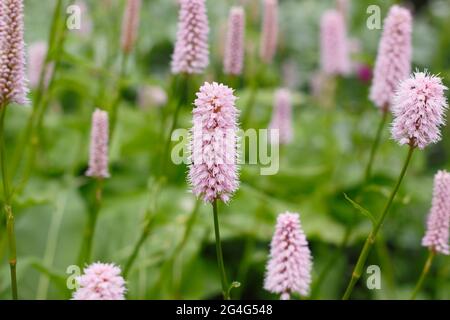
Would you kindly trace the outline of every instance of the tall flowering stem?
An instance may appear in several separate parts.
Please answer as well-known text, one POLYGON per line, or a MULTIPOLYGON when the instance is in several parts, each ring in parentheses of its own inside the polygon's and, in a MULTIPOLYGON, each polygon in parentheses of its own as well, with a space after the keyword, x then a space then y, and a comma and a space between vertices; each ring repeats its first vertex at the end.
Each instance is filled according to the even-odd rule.
POLYGON ((8 173, 6 161, 6 150, 4 138, 4 132, 6 109, 6 105, 1 103, 0 108, 0 162, 3 185, 4 202, 3 207, 5 213, 6 219, 7 236, 9 245, 9 259, 11 283, 12 297, 14 300, 18 300, 18 295, 16 271, 17 258, 16 257, 16 247, 14 223, 14 216, 12 210, 11 199, 12 195, 10 190, 8 173))
POLYGON ((362 274, 366 261, 371 250, 374 244, 379 231, 380 230, 391 207, 397 193, 404 178, 415 148, 411 146, 409 149, 409 151, 401 172, 397 180, 395 187, 391 193, 387 203, 377 223, 373 226, 372 230, 366 240, 362 250, 360 254, 355 267, 352 274, 351 279, 343 296, 343 300, 348 300, 355 286, 362 274))
POLYGON ((229 299, 229 290, 225 272, 220 236, 217 201, 221 200, 227 204, 239 185, 237 161, 238 154, 237 149, 238 111, 235 106, 235 97, 232 89, 222 84, 214 83, 205 83, 197 94, 197 98, 194 103, 196 107, 193 111, 193 126, 191 131, 190 150, 190 161, 188 179, 194 194, 205 202, 212 204, 213 210, 217 257, 221 279, 223 295, 225 299, 229 299))
POLYGON ((389 111, 399 82, 407 78, 410 72, 411 68, 412 44, 411 46, 412 23, 412 18, 411 14, 407 9, 394 5, 390 9, 387 17, 384 22, 383 33, 380 42, 374 69, 374 75, 369 98, 380 110, 382 114, 376 136, 372 146, 369 161, 366 168, 365 177, 366 182, 370 179, 372 167, 389 111))
POLYGON ((218 216, 218 211, 217 200, 214 200, 212 204, 213 208, 214 224, 215 235, 216 251, 218 264, 220 272, 221 281, 222 287, 222 291, 225 301, 230 299, 228 282, 225 270, 222 250, 221 243, 219 223, 218 216))
POLYGON ((89 167, 85 175, 95 179, 94 200, 93 208, 89 213, 88 222, 85 230, 82 247, 80 255, 80 263, 87 262, 90 260, 91 256, 93 239, 98 215, 101 208, 103 188, 103 180, 110 177, 108 169, 108 150, 109 132, 108 112, 98 109, 93 113, 92 120, 91 139, 90 148, 89 167))
POLYGON ((409 144, 409 151, 400 175, 384 209, 378 220, 374 225, 367 239, 361 252, 346 291, 342 299, 349 299, 355 285, 361 276, 366 260, 375 241, 378 233, 382 226, 405 175, 414 151, 416 148, 423 149, 430 144, 435 143, 441 140, 440 128, 445 122, 444 114, 448 106, 443 92, 447 89, 442 83, 440 78, 429 74, 425 72, 417 72, 409 78, 400 83, 393 101, 393 110, 394 118, 391 131, 392 137, 401 145, 409 144))
POLYGON ((28 104, 28 94, 27 81, 25 73, 25 48, 24 37, 23 0, 3 0, 0 4, 0 109, 0 163, 3 186, 4 199, 3 208, 5 212, 6 220, 7 235, 9 247, 9 258, 12 298, 16 300, 18 296, 16 269, 17 262, 15 233, 14 224, 14 217, 12 209, 12 191, 10 187, 6 159, 6 151, 4 135, 6 111, 9 104, 14 103, 23 105, 28 104))

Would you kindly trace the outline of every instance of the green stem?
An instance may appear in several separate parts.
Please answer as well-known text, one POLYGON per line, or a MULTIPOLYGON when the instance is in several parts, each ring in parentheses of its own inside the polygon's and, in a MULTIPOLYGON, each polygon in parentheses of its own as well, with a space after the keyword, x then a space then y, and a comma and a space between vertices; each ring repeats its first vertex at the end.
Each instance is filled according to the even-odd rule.
POLYGON ((4 208, 6 219, 7 236, 9 245, 9 259, 11 283, 12 299, 17 301, 18 295, 16 269, 17 260, 16 253, 16 245, 14 225, 14 217, 11 204, 11 195, 10 191, 9 180, 6 163, 6 151, 4 135, 5 120, 7 103, 2 103, 0 106, 0 163, 3 183, 4 201, 4 208))
MULTIPOLYGON (((175 112, 174 113, 171 126, 167 137, 165 141, 164 147, 161 159, 161 175, 164 175, 167 168, 167 162, 169 157, 170 151, 172 133, 176 129, 178 122, 179 115, 182 107, 188 98, 189 94, 189 78, 187 75, 183 75, 178 79, 181 83, 179 88, 181 95, 176 102, 175 112)), ((175 80, 175 89, 173 94, 177 94, 177 80, 175 80)))
POLYGON ((400 186, 405 175, 414 151, 415 147, 411 144, 409 149, 408 154, 399 177, 396 184, 380 217, 377 223, 374 225, 372 230, 367 238, 359 257, 356 265, 353 271, 351 279, 345 292, 342 300, 348 300, 350 297, 354 287, 358 281, 361 276, 364 266, 373 245, 376 239, 378 233, 382 226, 400 186))
POLYGON ((111 141, 116 127, 118 114, 118 110, 121 98, 121 91, 123 86, 123 82, 127 73, 127 67, 129 56, 129 54, 125 53, 123 53, 120 67, 119 76, 119 83, 117 86, 117 93, 112 103, 110 110, 110 139, 111 141))
POLYGON ((151 229, 153 219, 147 221, 140 237, 135 245, 133 250, 125 265, 124 271, 123 274, 126 279, 128 275, 130 270, 134 263, 140 251, 142 246, 145 242, 148 237, 149 234, 151 229))
POLYGON ((225 270, 222 250, 221 243, 219 225, 217 200, 213 200, 215 201, 212 204, 213 208, 214 222, 215 235, 216 249, 218 264, 220 270, 221 282, 222 286, 223 296, 225 300, 230 300, 228 283, 225 270))
MULTIPOLYGON (((49 43, 43 67, 40 74, 39 81, 32 111, 27 123, 24 133, 21 140, 14 151, 12 165, 11 169, 12 177, 14 177, 20 164, 21 164, 25 149, 29 144, 31 139, 31 147, 33 148, 37 141, 33 141, 32 136, 33 132, 33 128, 36 124, 37 119, 43 99, 49 91, 49 87, 56 71, 54 69, 47 87, 46 80, 49 68, 51 63, 56 57, 52 57, 55 46, 63 46, 63 39, 57 42, 58 26, 60 25, 61 17, 60 13, 62 8, 63 0, 58 0, 55 6, 49 37, 49 43)), ((57 50, 58 54, 61 50, 57 50)))
POLYGON ((426 261, 420 277, 412 294, 411 299, 411 300, 415 300, 418 293, 419 292, 430 269, 434 258, 436 254, 437 253, 433 250, 429 250, 429 252, 428 257, 426 261))
POLYGON ((370 154, 369 161, 366 168, 365 175, 365 180, 366 182, 370 179, 371 175, 372 168, 375 157, 381 138, 383 130, 384 127, 386 122, 388 113, 387 109, 383 109, 382 114, 382 115, 376 135, 375 139, 372 146, 370 154))
POLYGON ((125 279, 128 275, 130 270, 139 254, 140 250, 151 232, 154 220, 155 214, 157 210, 157 204, 158 194, 160 189, 164 183, 163 179, 158 180, 151 186, 149 202, 152 202, 146 210, 145 215, 145 222, 144 227, 140 236, 134 247, 132 252, 125 264, 124 272, 123 272, 125 279))
POLYGON ((101 208, 103 187, 103 179, 97 177, 96 184, 94 194, 94 203, 93 210, 89 214, 88 220, 84 234, 83 242, 81 251, 80 255, 79 264, 81 266, 91 261, 93 242, 94 235, 99 213, 101 208))

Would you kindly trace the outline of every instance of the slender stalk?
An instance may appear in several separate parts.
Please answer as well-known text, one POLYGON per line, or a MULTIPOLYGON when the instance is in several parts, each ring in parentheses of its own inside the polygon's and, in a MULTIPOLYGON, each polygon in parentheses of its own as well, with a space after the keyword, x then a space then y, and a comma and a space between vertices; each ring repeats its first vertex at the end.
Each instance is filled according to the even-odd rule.
POLYGON ((0 106, 0 163, 3 183, 4 203, 4 208, 6 219, 7 236, 9 245, 9 259, 11 283, 12 299, 17 301, 18 297, 16 270, 17 259, 16 254, 16 245, 14 225, 14 217, 11 204, 11 195, 6 160, 6 151, 4 133, 5 120, 7 103, 2 103, 0 106))
POLYGON ((350 297, 354 287, 358 281, 361 276, 364 266, 373 245, 376 239, 378 233, 382 226, 402 182, 405 175, 411 159, 415 148, 411 145, 409 149, 408 154, 399 177, 396 184, 380 217, 367 238, 359 257, 356 265, 353 271, 351 279, 345 292, 342 300, 348 300, 350 297))
POLYGON ((168 135, 165 142, 161 159, 161 175, 164 175, 167 168, 167 162, 169 157, 171 141, 172 133, 177 127, 179 115, 182 107, 188 98, 189 94, 189 79, 188 75, 181 75, 181 78, 175 80, 175 83, 173 95, 180 94, 176 102, 175 111, 173 115, 172 122, 168 135), (178 81, 180 83, 177 85, 178 81))
POLYGON ((97 177, 96 184, 94 194, 94 201, 93 210, 89 214, 88 220, 84 234, 81 252, 80 253, 79 264, 82 265, 85 263, 90 262, 92 253, 92 247, 94 235, 99 213, 101 208, 103 188, 103 179, 97 177))
POLYGON ((434 258, 436 254, 437 253, 433 250, 429 250, 429 253, 423 269, 419 279, 413 292, 411 298, 411 300, 415 300, 418 293, 419 292, 430 269, 434 258))
POLYGON ((215 235, 216 249, 218 264, 220 270, 221 282, 222 286, 223 296, 225 300, 230 300, 229 291, 226 273, 225 270, 222 250, 221 243, 219 225, 217 200, 213 200, 215 201, 212 204, 213 208, 214 222, 215 235))
POLYGON ((113 135, 116 127, 118 114, 118 110, 121 98, 121 91, 123 86, 123 82, 127 74, 127 67, 129 58, 129 54, 125 53, 123 53, 120 66, 119 75, 119 82, 117 86, 117 93, 112 103, 110 110, 110 139, 112 140, 113 135))
POLYGON ((140 237, 135 245, 133 250, 125 265, 125 266, 123 273, 125 279, 128 276, 129 272, 137 257, 150 232, 153 220, 153 219, 147 221, 141 234, 140 237))
POLYGON ((157 205, 157 200, 159 191, 164 182, 163 179, 159 179, 152 185, 152 189, 150 191, 149 202, 151 202, 145 213, 145 222, 144 227, 140 236, 134 247, 132 252, 125 264, 124 272, 123 272, 125 279, 139 254, 142 247, 149 235, 152 229, 153 224, 157 205))
MULTIPOLYGON (((50 81, 47 86, 47 81, 46 77, 51 63, 56 57, 52 57, 55 51, 59 53, 61 50, 53 50, 57 46, 63 46, 63 40, 61 37, 57 42, 61 16, 63 0, 58 0, 54 9, 50 31, 48 48, 40 76, 32 111, 30 115, 23 135, 15 150, 14 151, 12 165, 11 169, 12 177, 15 177, 17 169, 21 163, 24 153, 25 148, 29 145, 35 124, 39 115, 40 106, 44 97, 46 96, 56 70, 53 71, 50 81)), ((31 148, 38 142, 36 141, 31 141, 31 148)))
POLYGON ((366 168, 365 175, 365 180, 366 182, 370 179, 371 175, 372 168, 375 157, 381 138, 383 130, 384 127, 387 119, 388 112, 387 108, 383 108, 382 114, 378 129, 377 130, 376 136, 372 146, 370 154, 369 161, 366 168))

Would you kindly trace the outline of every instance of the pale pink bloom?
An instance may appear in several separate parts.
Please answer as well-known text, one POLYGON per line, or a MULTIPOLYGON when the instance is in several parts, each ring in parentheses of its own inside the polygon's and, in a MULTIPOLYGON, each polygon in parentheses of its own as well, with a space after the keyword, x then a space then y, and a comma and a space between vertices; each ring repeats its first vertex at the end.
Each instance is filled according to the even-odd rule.
MULTIPOLYGON (((272 115, 272 119, 269 128, 272 130, 278 130, 279 134, 279 144, 288 144, 292 142, 293 138, 292 115, 292 101, 291 92, 287 89, 279 89, 275 92, 274 105, 272 115)), ((273 140, 272 143, 276 143, 273 140)))
POLYGON ((125 300, 126 286, 125 287, 126 282, 121 275, 121 269, 117 265, 96 262, 84 269, 84 274, 76 278, 79 288, 73 293, 73 300, 125 300))
POLYGON ((2 0, 0 4, 0 104, 6 104, 11 102, 24 105, 29 103, 27 96, 28 92, 25 67, 26 61, 25 54, 23 10, 23 0, 2 0))
POLYGON ((224 61, 224 70, 225 74, 240 75, 242 72, 244 61, 244 44, 245 22, 245 15, 243 7, 233 7, 230 11, 228 22, 228 26, 225 50, 224 61))
POLYGON ((174 52, 172 58, 171 69, 173 74, 185 73, 192 74, 198 74, 203 73, 209 63, 209 50, 208 41, 209 27, 207 14, 205 0, 180 0, 180 8, 177 35, 174 52))
POLYGON ((190 145, 191 159, 188 178, 194 194, 207 202, 212 202, 217 199, 228 202, 232 194, 237 190, 239 183, 238 179, 237 154, 237 126, 238 111, 235 106, 235 97, 232 89, 222 84, 205 82, 198 93, 193 112, 193 125, 190 145))
POLYGON ((97 109, 93 112, 92 120, 91 137, 90 148, 89 167, 86 173, 87 176, 98 178, 109 178, 108 161, 108 151, 109 131, 108 112, 97 109))
POLYGON ((260 56, 261 60, 265 63, 271 63, 276 53, 277 48, 278 34, 278 0, 263 0, 264 11, 263 16, 262 30, 260 44, 260 56))
POLYGON ((369 97, 374 104, 378 107, 387 110, 393 102, 392 100, 396 90, 400 82, 408 77, 411 71, 411 63, 412 47, 411 43, 412 25, 412 18, 411 13, 406 9, 394 4, 391 8, 384 22, 384 26, 382 36, 380 41, 374 69, 374 75, 369 97))
POLYGON ((445 112, 448 106, 444 93, 447 87, 442 84, 441 78, 431 75, 426 72, 416 72, 408 79, 401 82, 398 90, 394 98, 394 103, 392 109, 394 116, 394 120, 392 126, 392 136, 401 145, 406 144, 423 149, 429 144, 436 143, 441 140, 440 128, 445 122, 445 112))
MULTIPOLYGON (((47 43, 43 41, 39 41, 31 44, 28 48, 28 75, 30 86, 33 88, 38 88, 40 80, 41 74, 45 65, 45 61, 47 54, 47 43)), ((54 70, 54 64, 52 63, 47 66, 46 74, 44 76, 44 83, 46 87, 48 85, 54 70)))
POLYGON ((140 88, 138 94, 138 103, 139 107, 145 109, 149 107, 164 107, 168 100, 167 94, 165 90, 159 86, 155 86, 147 85, 140 88))
POLYGON ((278 216, 275 232, 271 241, 270 258, 267 264, 264 288, 268 291, 282 295, 281 299, 285 300, 289 299, 292 293, 298 293, 303 296, 308 296, 311 282, 312 258, 306 237, 301 226, 299 215, 295 213, 286 212, 278 216))
POLYGON ((422 240, 422 245, 439 253, 446 255, 450 255, 449 244, 450 212, 450 173, 443 171, 438 171, 434 179, 434 189, 433 194, 432 207, 428 217, 426 234, 422 240))
POLYGON ((349 74, 351 68, 349 52, 349 41, 347 37, 347 31, 343 15, 339 11, 332 9, 334 10, 329 10, 324 13, 321 19, 320 42, 321 66, 323 72, 330 75, 345 75, 349 74))
POLYGON ((122 22, 121 46, 124 53, 128 54, 132 51, 137 38, 140 20, 141 0, 127 0, 124 14, 122 22))

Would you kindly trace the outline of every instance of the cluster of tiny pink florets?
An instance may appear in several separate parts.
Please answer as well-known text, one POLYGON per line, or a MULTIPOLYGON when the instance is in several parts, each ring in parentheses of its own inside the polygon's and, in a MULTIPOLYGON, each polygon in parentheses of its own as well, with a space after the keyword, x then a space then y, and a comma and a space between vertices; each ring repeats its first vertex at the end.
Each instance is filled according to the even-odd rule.
POLYGON ((237 133, 238 127, 237 123, 238 111, 235 106, 235 97, 232 89, 222 84, 214 83, 205 83, 197 94, 193 116, 193 124, 190 148, 191 152, 191 162, 189 173, 189 180, 194 194, 208 203, 218 199, 228 203, 231 195, 238 189, 237 146, 237 133))

